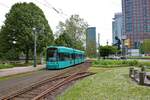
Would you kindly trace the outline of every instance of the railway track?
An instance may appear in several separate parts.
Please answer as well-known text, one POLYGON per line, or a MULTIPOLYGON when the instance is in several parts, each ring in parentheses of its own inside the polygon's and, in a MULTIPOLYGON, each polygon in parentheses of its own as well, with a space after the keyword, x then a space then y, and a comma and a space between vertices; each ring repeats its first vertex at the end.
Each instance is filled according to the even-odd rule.
POLYGON ((73 68, 71 68, 68 70, 58 74, 57 75, 50 78, 47 78, 35 83, 20 90, 16 91, 15 91, 9 95, 7 95, 1 98, 3 100, 39 100, 43 99, 42 100, 48 97, 48 95, 49 95, 56 90, 65 85, 71 82, 72 81, 88 76, 93 74, 94 73, 87 72, 88 67, 90 66, 90 62, 85 62, 85 63, 78 65, 77 65, 73 68))

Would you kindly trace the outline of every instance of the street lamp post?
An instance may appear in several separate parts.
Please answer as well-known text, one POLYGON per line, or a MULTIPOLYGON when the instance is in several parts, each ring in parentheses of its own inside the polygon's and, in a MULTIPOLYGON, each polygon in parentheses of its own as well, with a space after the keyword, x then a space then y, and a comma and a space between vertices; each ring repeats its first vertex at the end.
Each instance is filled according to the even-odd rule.
POLYGON ((122 46, 122 56, 124 56, 125 58, 126 52, 125 44, 126 36, 124 33, 122 36, 122 41, 123 39, 122 43, 123 41, 122 46))
POLYGON ((32 66, 36 67, 37 62, 36 61, 36 55, 37 57, 36 52, 36 28, 33 28, 34 40, 34 65, 32 66))

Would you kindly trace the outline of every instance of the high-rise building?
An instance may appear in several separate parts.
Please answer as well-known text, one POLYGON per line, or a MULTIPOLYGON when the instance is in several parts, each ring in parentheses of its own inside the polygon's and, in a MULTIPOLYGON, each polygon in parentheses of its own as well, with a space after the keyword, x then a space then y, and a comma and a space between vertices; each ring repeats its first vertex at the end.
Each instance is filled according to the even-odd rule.
POLYGON ((150 37, 150 0, 122 0, 122 5, 123 21, 123 34, 125 34, 130 41, 131 48, 139 48, 140 43, 145 39, 149 39, 150 37))
POLYGON ((115 37, 118 37, 121 41, 122 35, 122 13, 116 13, 113 19, 112 26, 112 43, 115 44, 116 44, 117 41, 116 41, 115 37))
POLYGON ((96 57, 96 53, 97 55, 96 50, 96 27, 90 27, 87 29, 86 42, 86 52, 88 57, 96 57))

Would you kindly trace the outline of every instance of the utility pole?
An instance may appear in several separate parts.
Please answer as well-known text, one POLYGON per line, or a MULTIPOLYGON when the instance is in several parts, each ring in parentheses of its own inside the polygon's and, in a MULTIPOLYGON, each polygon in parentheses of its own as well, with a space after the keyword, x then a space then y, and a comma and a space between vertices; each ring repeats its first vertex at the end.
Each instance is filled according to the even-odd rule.
POLYGON ((98 46, 100 46, 100 33, 98 33, 98 46))
POLYGON ((36 67, 37 62, 36 61, 36 55, 37 57, 36 52, 36 28, 33 28, 34 40, 34 65, 32 66, 36 67))
POLYGON ((126 50, 125 45, 126 35, 124 33, 122 36, 122 56, 125 57, 126 57, 126 50))
POLYGON ((98 59, 100 59, 100 33, 98 33, 98 59))

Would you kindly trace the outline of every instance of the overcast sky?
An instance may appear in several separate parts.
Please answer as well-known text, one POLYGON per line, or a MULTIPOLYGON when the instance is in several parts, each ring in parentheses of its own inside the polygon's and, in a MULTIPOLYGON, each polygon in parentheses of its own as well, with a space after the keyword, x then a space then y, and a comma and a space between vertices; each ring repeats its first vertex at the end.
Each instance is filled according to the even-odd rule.
POLYGON ((50 26, 55 33, 56 29, 56 25, 57 26, 59 21, 65 21, 66 18, 69 18, 70 15, 75 14, 79 14, 79 16, 85 20, 90 26, 95 27, 96 27, 96 33, 100 33, 100 43, 103 45, 105 45, 107 40, 109 41, 109 44, 111 44, 112 38, 112 18, 114 17, 114 13, 121 12, 121 0, 5 0, 1 0, 0 3, 0 25, 1 27, 5 19, 5 14, 10 10, 11 6, 17 2, 33 2, 40 7, 43 11, 46 17, 49 22, 50 26), (59 14, 51 8, 53 7, 60 11, 61 12, 62 10, 63 14, 59 14))

